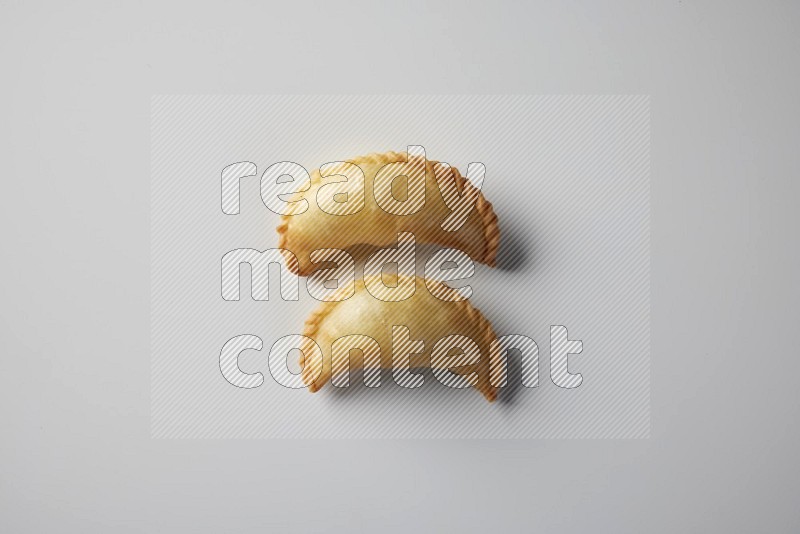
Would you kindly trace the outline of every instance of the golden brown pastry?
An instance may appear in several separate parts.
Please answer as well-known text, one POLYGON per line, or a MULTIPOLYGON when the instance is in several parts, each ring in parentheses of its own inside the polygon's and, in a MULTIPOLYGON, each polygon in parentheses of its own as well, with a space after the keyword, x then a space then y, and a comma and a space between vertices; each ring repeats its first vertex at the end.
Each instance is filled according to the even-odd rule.
POLYGON ((286 201, 292 201, 278 227, 280 249, 292 252, 284 254, 288 268, 297 275, 306 276, 316 269, 309 255, 316 249, 343 249, 351 251, 359 244, 384 247, 397 242, 398 233, 412 232, 417 244, 428 243, 462 250, 474 260, 490 266, 495 265, 499 241, 497 218, 491 205, 479 190, 453 167, 412 154, 411 158, 405 153, 390 152, 353 158, 344 163, 324 165, 310 174, 310 180, 286 201), (391 180, 402 163, 408 167, 408 180, 391 180), (453 208, 457 195, 465 200, 463 217, 458 217, 453 208), (390 164, 399 164, 389 169, 381 170, 390 164), (296 202, 302 198, 308 202, 296 202))
MULTIPOLYGON (((491 325, 477 309, 454 293, 446 302, 426 291, 424 279, 415 276, 416 290, 411 298, 397 302, 386 302, 375 297, 365 290, 363 281, 358 281, 354 296, 340 302, 324 302, 307 319, 303 335, 315 341, 323 353, 322 361, 309 359, 303 370, 303 379, 311 392, 316 392, 332 378, 336 386, 348 385, 348 370, 365 369, 365 383, 374 387, 380 378, 379 369, 393 369, 393 380, 406 387, 419 387, 424 379, 421 375, 408 373, 408 369, 430 367, 439 381, 452 387, 475 387, 490 403, 496 399, 497 390, 490 381, 490 371, 500 369, 499 349, 491 345, 496 337, 491 325)), ((310 342, 300 348, 304 354, 311 354, 310 342)), ((439 294, 454 290, 443 284, 439 294)))

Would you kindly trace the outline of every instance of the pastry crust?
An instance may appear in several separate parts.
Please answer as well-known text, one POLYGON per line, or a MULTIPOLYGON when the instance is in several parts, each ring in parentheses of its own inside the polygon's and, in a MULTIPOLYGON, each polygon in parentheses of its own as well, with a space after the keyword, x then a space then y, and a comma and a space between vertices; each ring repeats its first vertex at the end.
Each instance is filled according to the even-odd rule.
MULTIPOLYGON (((324 248, 336 248, 352 251, 356 245, 370 245, 383 247, 396 243, 398 232, 412 232, 417 243, 429 243, 462 250, 474 260, 495 267, 500 237, 497 217, 490 202, 485 198, 482 192, 478 192, 474 208, 463 225, 455 231, 447 231, 442 228, 442 222, 451 213, 444 201, 434 168, 439 162, 426 160, 425 185, 425 206, 412 215, 395 215, 386 212, 376 203, 373 193, 373 181, 378 171, 387 164, 408 162, 407 153, 389 152, 353 158, 346 161, 359 166, 364 171, 364 207, 356 213, 348 215, 333 215, 322 210, 315 201, 317 193, 324 184, 318 169, 310 174, 310 187, 295 198, 308 198, 308 208, 304 213, 283 215, 277 230, 279 235, 279 247, 283 252, 287 266, 294 274, 306 276, 316 269, 308 257, 312 251, 324 248)), ((466 188, 476 189, 455 167, 451 167, 457 188, 461 193, 466 188)))
MULTIPOLYGON (((423 278, 414 277, 417 289, 411 298, 397 302, 386 302, 377 299, 365 290, 363 281, 358 280, 355 296, 339 302, 324 302, 307 318, 303 335, 315 341, 323 352, 322 369, 310 363, 303 367, 303 379, 311 392, 319 391, 333 376, 332 370, 346 370, 348 357, 350 370, 364 369, 364 362, 380 362, 380 369, 392 369, 393 358, 401 357, 393 353, 392 330, 394 325, 408 327, 411 340, 422 340, 425 348, 418 354, 411 354, 410 368, 431 367, 431 351, 438 340, 451 335, 465 336, 473 339, 480 351, 480 361, 454 369, 457 374, 477 373, 476 389, 491 403, 497 398, 497 389, 490 382, 490 372, 501 364, 499 349, 492 344, 496 336, 489 321, 467 301, 442 301, 426 290, 423 278), (339 352, 336 362, 332 357, 332 345, 337 339, 352 335, 367 336, 375 340, 380 348, 380 354, 359 350, 339 352)), ((308 355, 310 347, 307 341, 300 349, 308 355)), ((443 285, 443 292, 455 290, 443 285)), ((300 364, 305 364, 301 355, 300 364)))

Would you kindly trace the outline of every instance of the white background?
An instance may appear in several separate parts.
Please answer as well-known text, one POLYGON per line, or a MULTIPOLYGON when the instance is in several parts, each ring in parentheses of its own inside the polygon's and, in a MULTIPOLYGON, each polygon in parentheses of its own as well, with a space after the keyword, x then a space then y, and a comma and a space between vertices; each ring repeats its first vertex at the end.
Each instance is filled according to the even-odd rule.
POLYGON ((792 341, 798 318, 797 200, 798 196, 798 5, 790 2, 573 2, 514 5, 419 2, 388 4, 142 2, 122 7, 106 2, 37 3, 5 1, 0 8, 3 186, 2 344, 5 367, 0 379, 0 530, 11 532, 264 532, 551 531, 574 532, 792 532, 798 530, 798 363, 792 341), (151 93, 595 93, 652 95, 652 439, 625 441, 416 442, 151 440, 149 423, 148 258, 149 109, 151 93))

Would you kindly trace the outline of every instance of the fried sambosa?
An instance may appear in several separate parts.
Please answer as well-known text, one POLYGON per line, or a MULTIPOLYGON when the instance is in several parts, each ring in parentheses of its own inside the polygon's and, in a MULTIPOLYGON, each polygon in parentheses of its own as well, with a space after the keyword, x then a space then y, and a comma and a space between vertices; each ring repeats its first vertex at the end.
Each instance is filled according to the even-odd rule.
POLYGON ((418 244, 429 243, 462 250, 474 260, 490 266, 495 265, 499 241, 497 218, 491 205, 479 190, 455 168, 435 161, 427 161, 423 150, 421 154, 392 152, 370 155, 324 165, 311 173, 294 195, 289 197, 289 203, 278 227, 280 249, 291 253, 284 253, 288 267, 293 273, 306 276, 315 269, 309 255, 317 249, 335 249, 352 250, 357 244, 383 247, 395 242, 400 232, 412 232, 418 244))
MULTIPOLYGON (((322 351, 322 360, 300 357, 303 379, 311 392, 316 392, 330 380, 340 387, 347 386, 352 369, 364 369, 365 384, 380 378, 380 369, 391 369, 394 381, 405 387, 420 387, 425 378, 408 370, 429 367, 440 383, 457 388, 474 386, 490 403, 496 399, 497 391, 490 380, 490 372, 500 368, 498 350, 492 343, 496 337, 491 325, 477 309, 444 284, 435 296, 424 289, 424 280, 415 276, 417 290, 407 300, 388 302, 378 299, 364 289, 364 282, 358 281, 354 296, 339 302, 323 302, 307 319, 303 335, 316 343, 322 351)), ((302 354, 311 354, 310 340, 301 347, 302 354)))

